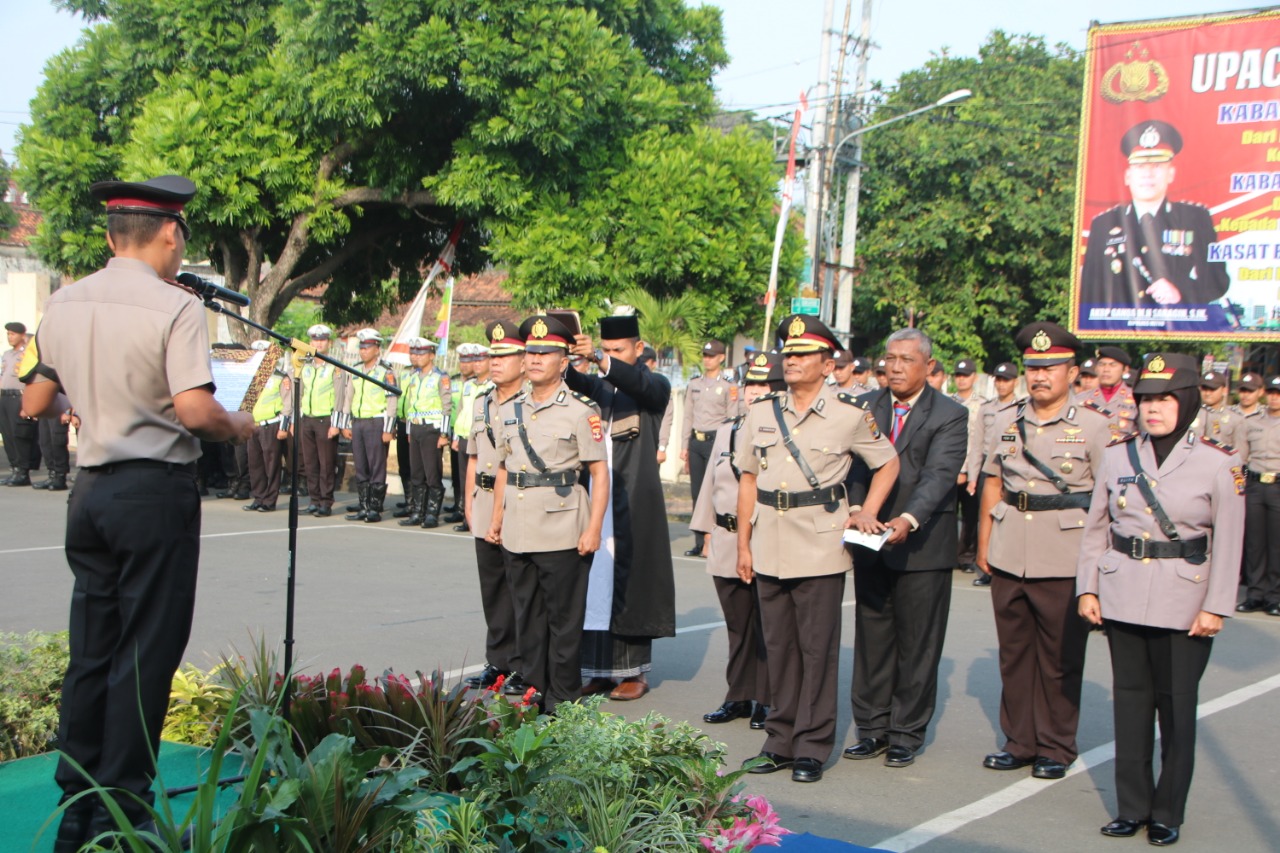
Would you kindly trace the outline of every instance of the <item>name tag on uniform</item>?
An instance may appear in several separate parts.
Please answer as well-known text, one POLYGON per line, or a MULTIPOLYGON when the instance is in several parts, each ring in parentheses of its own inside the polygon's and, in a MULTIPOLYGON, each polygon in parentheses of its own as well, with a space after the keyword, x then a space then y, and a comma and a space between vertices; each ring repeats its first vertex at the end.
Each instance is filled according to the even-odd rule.
POLYGON ((758 432, 765 433, 776 433, 776 428, 767 426, 758 426, 758 432))
POLYGON ((1138 481, 1136 476, 1126 476, 1124 477, 1118 477, 1117 483, 1123 485, 1134 484, 1138 481))
POLYGON ((1008 442, 1013 442, 1017 441, 1017 435, 1001 434, 1001 440, 1008 442))
POLYGON ((503 421, 504 425, 505 426, 515 425, 519 422, 515 419, 508 419, 503 421))

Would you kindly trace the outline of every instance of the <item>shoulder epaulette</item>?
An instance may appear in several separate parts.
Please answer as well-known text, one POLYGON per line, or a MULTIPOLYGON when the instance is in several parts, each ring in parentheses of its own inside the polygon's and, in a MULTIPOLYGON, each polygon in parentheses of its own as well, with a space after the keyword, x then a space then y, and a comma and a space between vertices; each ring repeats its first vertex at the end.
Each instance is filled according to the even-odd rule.
POLYGON ((837 392, 836 397, 840 402, 860 408, 868 408, 864 405, 859 405, 855 396, 846 392, 837 392))
POLYGON ((1236 449, 1230 445, 1213 438, 1206 436, 1201 436, 1201 442, 1229 455, 1233 455, 1237 453, 1236 449))
POLYGON ((781 392, 773 391, 759 397, 751 404, 753 405, 779 398, 781 396, 781 392))
POLYGON ((601 410, 597 402, 585 394, 571 390, 569 392, 572 397, 580 402, 585 404, 597 411, 601 410))
POLYGON ((1098 406, 1096 402, 1092 400, 1085 400, 1075 403, 1076 407, 1080 409, 1088 410, 1105 417, 1110 417, 1110 415, 1098 406))
POLYGON ((1138 433, 1127 433, 1115 438, 1107 445, 1108 447, 1123 444, 1138 438, 1138 433))

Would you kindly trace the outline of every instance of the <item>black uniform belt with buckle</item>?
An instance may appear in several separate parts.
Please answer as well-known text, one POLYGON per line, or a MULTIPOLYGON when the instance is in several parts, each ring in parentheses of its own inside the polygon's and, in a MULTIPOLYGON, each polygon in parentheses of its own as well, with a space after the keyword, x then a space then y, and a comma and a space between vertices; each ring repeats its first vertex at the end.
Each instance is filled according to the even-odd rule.
POLYGON ((22 389, 0 389, 0 396, 22 396, 22 389))
POLYGON ((1171 541, 1154 541, 1137 537, 1127 537, 1112 533, 1112 549, 1135 559, 1153 558, 1158 559, 1175 559, 1204 558, 1207 553, 1208 538, 1204 536, 1189 540, 1171 541))
POLYGON ((700 431, 694 430, 692 434, 695 440, 702 441, 713 441, 717 433, 715 430, 709 431, 700 431))
POLYGON ((172 472, 181 472, 196 475, 196 463, 175 463, 146 459, 122 460, 121 461, 95 466, 81 466, 81 471, 99 474, 110 474, 120 470, 137 469, 157 469, 172 472))
POLYGON ((782 510, 834 503, 837 503, 846 496, 845 486, 841 484, 826 488, 800 492, 793 492, 757 490, 757 500, 764 505, 782 510))
POLYGON ((507 485, 512 485, 519 489, 534 487, 552 487, 571 486, 577 482, 577 469, 545 473, 507 472, 507 485))
POLYGON ((475 476, 475 484, 484 491, 493 491, 496 481, 495 476, 477 472, 475 476))
POLYGON ((737 532, 738 528, 737 523, 737 516, 730 514, 720 514, 716 513, 715 520, 716 525, 730 532, 737 532))
POLYGON ((1247 473, 1250 479, 1252 479, 1263 484, 1275 484, 1280 478, 1280 473, 1274 472, 1268 472, 1256 471, 1248 468, 1247 473))
POLYGON ((1003 493, 1003 500, 1008 504, 1015 507, 1019 512, 1028 512, 1067 509, 1088 509, 1091 504, 1092 491, 1081 492, 1053 495, 1036 495, 1025 492, 1019 492, 1013 493, 1004 488, 1003 493))

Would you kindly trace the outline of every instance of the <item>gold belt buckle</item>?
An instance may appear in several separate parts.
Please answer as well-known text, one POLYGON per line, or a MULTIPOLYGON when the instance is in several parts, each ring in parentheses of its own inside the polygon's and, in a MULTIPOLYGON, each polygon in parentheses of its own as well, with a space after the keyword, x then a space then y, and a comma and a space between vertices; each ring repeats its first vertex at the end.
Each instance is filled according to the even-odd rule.
POLYGON ((779 512, 784 512, 791 508, 790 503, 790 492, 779 491, 776 493, 777 497, 777 508, 779 512))
POLYGON ((701 441, 706 441, 706 433, 698 431, 694 431, 694 435, 696 440, 701 441))
POLYGON ((1134 559, 1144 559, 1146 556, 1146 540, 1139 537, 1134 537, 1130 539, 1129 556, 1134 559))
POLYGON ((1259 475, 1260 482, 1264 484, 1275 484, 1277 476, 1276 472, 1264 472, 1259 475))

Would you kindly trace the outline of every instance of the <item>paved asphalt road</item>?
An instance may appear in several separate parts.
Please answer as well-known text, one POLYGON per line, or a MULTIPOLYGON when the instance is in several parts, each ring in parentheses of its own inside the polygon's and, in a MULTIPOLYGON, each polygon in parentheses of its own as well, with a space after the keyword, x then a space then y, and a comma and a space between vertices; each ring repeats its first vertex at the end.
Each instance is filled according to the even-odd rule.
MULTIPOLYGON (((1000 746, 998 723, 999 684, 994 627, 987 593, 957 571, 937 711, 927 747, 909 769, 888 769, 877 761, 855 762, 832 758, 823 782, 802 786, 783 773, 751 778, 750 788, 773 801, 788 828, 894 850, 963 851, 1134 850, 1144 839, 1111 840, 1097 833, 1114 811, 1110 671, 1106 642, 1096 633, 1090 641, 1080 734, 1082 756, 1066 779, 1046 784, 1024 772, 998 773, 981 768, 982 756, 1000 746)), ((308 672, 361 663, 370 669, 469 671, 483 663, 483 625, 470 535, 349 522, 336 517, 303 520, 298 536, 297 658, 308 672)), ((1249 851, 1280 850, 1280 747, 1275 728, 1280 715, 1280 618, 1255 614, 1230 620, 1218 641, 1202 687, 1198 764, 1180 850, 1249 851)), ((286 513, 243 513, 238 502, 206 500, 198 606, 186 659, 206 667, 232 645, 247 649, 249 632, 283 638, 288 537, 286 513)), ((0 602, 0 631, 56 630, 65 627, 71 580, 61 549, 65 494, 0 487, 0 561, 7 591, 0 602)), ((635 703, 608 703, 607 709, 633 718, 653 709, 674 719, 696 721, 722 701, 725 638, 718 603, 701 561, 676 556, 678 637, 656 642, 652 693, 635 703)), ((707 729, 726 744, 735 763, 757 753, 764 739, 741 721, 707 729)), ((847 696, 851 665, 852 610, 846 609, 840 695, 847 696)), ((842 701, 836 751, 854 740, 847 701, 842 701)), ((692 542, 685 527, 675 523, 670 547, 679 556, 692 542)))

